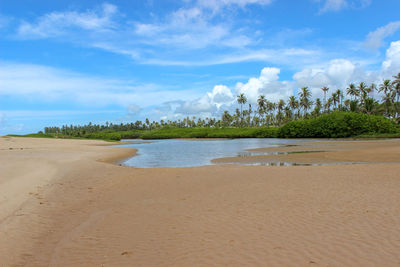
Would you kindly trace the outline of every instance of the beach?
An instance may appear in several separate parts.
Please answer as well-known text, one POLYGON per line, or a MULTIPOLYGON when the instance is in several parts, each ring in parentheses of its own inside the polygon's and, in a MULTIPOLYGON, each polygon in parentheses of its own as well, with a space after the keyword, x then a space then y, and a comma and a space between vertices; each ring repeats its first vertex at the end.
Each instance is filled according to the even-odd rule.
POLYGON ((400 266, 400 140, 327 141, 305 143, 295 147, 259 149, 265 151, 319 151, 315 153, 300 153, 220 159, 219 163, 230 163, 243 161, 254 162, 269 160, 306 163, 332 163, 319 166, 249 166, 230 164, 221 164, 201 167, 141 169, 118 165, 118 161, 136 154, 134 149, 115 147, 104 141, 1 137, 0 143, 0 266, 400 266))

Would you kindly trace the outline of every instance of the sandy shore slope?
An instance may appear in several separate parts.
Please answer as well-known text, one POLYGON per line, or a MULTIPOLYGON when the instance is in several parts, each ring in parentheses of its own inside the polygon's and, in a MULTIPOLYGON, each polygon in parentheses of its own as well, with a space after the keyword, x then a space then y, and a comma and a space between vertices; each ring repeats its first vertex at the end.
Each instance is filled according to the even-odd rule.
POLYGON ((100 141, 11 138, 0 138, 0 266, 250 266, 400 266, 400 141, 369 141, 329 144, 335 146, 332 158, 346 156, 345 160, 357 161, 361 158, 370 163, 376 158, 377 164, 276 167, 228 165, 220 165, 192 168, 162 169, 137 169, 108 163, 135 153, 132 149, 111 147, 100 141))

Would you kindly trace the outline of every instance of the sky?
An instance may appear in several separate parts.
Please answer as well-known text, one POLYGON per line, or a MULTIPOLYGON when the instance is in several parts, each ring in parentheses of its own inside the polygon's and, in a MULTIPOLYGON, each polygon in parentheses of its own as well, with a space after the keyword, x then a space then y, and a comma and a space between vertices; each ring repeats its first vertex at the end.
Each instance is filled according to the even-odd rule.
POLYGON ((116 1, 40 0, 2 0, 0 4, 0 135, 38 132, 46 126, 93 123, 102 124, 106 122, 123 123, 139 120, 174 120, 186 117, 219 117, 224 110, 233 111, 237 108, 236 96, 243 92, 250 103, 255 104, 258 96, 262 94, 270 101, 285 100, 306 85, 310 88, 314 98, 323 96, 320 87, 327 86, 332 90, 345 89, 350 82, 380 83, 400 72, 400 0, 168 0, 116 1))

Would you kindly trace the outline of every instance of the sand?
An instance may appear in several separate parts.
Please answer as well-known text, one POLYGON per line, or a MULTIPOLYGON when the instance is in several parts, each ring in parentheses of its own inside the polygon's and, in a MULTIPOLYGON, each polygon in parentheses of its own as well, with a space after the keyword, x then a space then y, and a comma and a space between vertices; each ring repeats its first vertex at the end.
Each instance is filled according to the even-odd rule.
POLYGON ((322 141, 304 142, 294 145, 278 147, 251 149, 248 151, 268 153, 272 155, 261 155, 242 157, 231 157, 215 159, 213 162, 218 163, 250 163, 285 162, 299 164, 341 164, 364 163, 376 164, 377 163, 400 163, 400 140, 356 140, 344 139, 340 141, 322 141), (284 152, 289 153, 284 155, 284 152))
POLYGON ((400 266, 400 140, 328 142, 317 144, 331 148, 333 152, 305 153, 301 157, 312 157, 321 153, 331 153, 329 161, 341 156, 350 161, 358 161, 361 157, 367 164, 273 167, 261 166, 219 165, 191 168, 161 169, 136 169, 111 163, 135 153, 132 149, 105 146, 105 142, 95 141, 16 138, 0 138, 0 266, 253 266, 400 266))

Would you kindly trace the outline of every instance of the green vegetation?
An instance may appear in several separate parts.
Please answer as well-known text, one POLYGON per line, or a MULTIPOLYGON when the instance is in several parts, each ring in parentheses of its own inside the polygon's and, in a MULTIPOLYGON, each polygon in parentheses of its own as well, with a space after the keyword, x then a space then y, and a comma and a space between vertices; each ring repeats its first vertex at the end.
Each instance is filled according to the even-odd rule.
POLYGON ((387 118, 380 116, 348 112, 334 112, 334 113, 322 115, 316 118, 299 121, 291 121, 279 129, 279 137, 286 138, 307 138, 311 137, 320 138, 335 138, 352 137, 367 134, 373 135, 380 134, 393 134, 400 133, 399 128, 393 121, 387 118))
POLYGON ((60 127, 45 127, 44 131, 26 136, 68 138, 84 138, 108 140, 133 139, 137 138, 148 139, 187 138, 239 138, 266 137, 296 138, 317 137, 324 138, 359 137, 400 137, 399 125, 400 121, 400 73, 392 80, 384 80, 379 86, 362 82, 356 85, 352 83, 345 90, 337 89, 329 96, 329 87, 321 87, 324 97, 322 102, 318 97, 313 101, 311 91, 307 86, 299 89, 298 99, 294 94, 286 101, 282 99, 276 102, 269 101, 262 94, 257 100, 257 108, 253 109, 250 103, 246 109, 247 98, 243 93, 237 96, 238 107, 232 115, 225 110, 220 119, 188 117, 174 121, 153 121, 147 120, 123 124, 106 123, 105 125, 90 124, 81 126, 67 125, 60 127), (345 99, 344 91, 349 98, 345 99), (379 94, 380 100, 375 98, 379 94))
POLYGON ((165 128, 144 132, 139 138, 146 139, 157 139, 180 138, 274 138, 278 137, 279 128, 165 128))
POLYGON ((46 134, 42 133, 23 135, 24 136, 16 135, 10 135, 8 136, 31 137, 56 138, 96 139, 111 141, 117 141, 123 139, 161 139, 184 138, 277 138, 278 136, 279 128, 163 128, 161 129, 128 131, 114 132, 103 132, 87 133, 83 135, 74 136, 59 134, 46 134))

